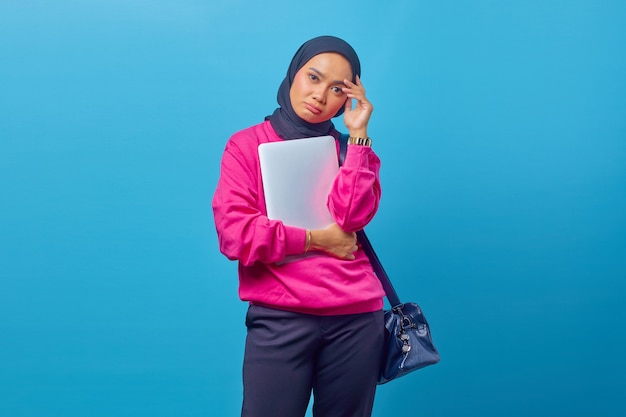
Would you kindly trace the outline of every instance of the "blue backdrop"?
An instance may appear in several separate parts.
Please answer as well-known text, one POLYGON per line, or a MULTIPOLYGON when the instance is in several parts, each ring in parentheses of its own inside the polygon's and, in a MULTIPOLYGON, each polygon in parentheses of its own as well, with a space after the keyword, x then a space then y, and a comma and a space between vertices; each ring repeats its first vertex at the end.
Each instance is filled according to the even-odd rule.
POLYGON ((276 107, 275 95, 291 56, 305 39, 326 33, 346 38, 362 56, 364 84, 375 107, 370 133, 383 163, 383 202, 368 232, 401 296, 420 303, 428 315, 442 362, 379 389, 374 416, 390 416, 418 407, 422 416, 624 416, 626 317, 622 309, 626 284, 626 3, 617 0, 457 1, 339 1, 297 2, 225 0, 57 0, 0 0, 0 415, 10 417, 236 416, 240 406, 245 304, 237 299, 236 265, 218 253, 210 204, 224 144, 233 132, 258 122, 276 107))

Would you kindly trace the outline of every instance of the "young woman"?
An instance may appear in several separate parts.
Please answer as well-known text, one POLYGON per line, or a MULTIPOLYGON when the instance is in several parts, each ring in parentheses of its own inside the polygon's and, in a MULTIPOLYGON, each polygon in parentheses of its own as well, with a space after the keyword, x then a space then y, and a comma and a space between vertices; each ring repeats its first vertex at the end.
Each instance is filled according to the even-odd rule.
POLYGON ((361 69, 357 54, 349 44, 337 37, 321 36, 310 40, 302 45, 293 58, 278 92, 279 107, 263 122, 234 134, 227 143, 223 156, 220 177, 213 200, 213 208, 220 250, 228 258, 239 262, 239 297, 250 304, 246 318, 247 333, 243 370, 243 397, 242 416, 259 417, 304 417, 312 392, 314 397, 313 412, 315 417, 359 417, 371 416, 383 342, 383 289, 368 260, 356 241, 355 231, 364 228, 377 211, 381 194, 379 175, 380 161, 372 149, 367 128, 374 106, 368 101, 360 76, 361 69), (327 206, 336 223, 323 230, 306 230, 267 218, 257 147, 262 143, 327 135, 341 137, 330 119, 342 115, 350 136, 346 157, 328 196, 327 206), (304 253, 313 250, 317 256, 304 258, 296 262, 280 263, 286 256, 304 253))

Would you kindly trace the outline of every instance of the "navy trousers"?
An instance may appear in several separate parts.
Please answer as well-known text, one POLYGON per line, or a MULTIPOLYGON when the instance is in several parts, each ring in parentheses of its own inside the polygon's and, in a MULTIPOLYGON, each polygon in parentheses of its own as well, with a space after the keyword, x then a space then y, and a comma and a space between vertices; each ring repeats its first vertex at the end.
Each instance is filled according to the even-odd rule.
POLYGON ((304 417, 312 392, 313 394, 313 416, 318 417, 371 417, 384 337, 383 312, 333 316, 318 316, 289 312, 253 305, 249 308, 246 318, 247 334, 243 370, 244 398, 242 408, 242 417, 304 417))

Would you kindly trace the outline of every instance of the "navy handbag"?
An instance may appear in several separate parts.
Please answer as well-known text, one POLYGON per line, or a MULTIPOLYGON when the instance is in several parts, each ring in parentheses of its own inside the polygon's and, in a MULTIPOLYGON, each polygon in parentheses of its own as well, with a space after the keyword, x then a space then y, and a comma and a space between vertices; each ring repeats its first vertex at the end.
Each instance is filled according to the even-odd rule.
MULTIPOLYGON (((413 302, 405 303, 401 302, 391 282, 363 229, 357 233, 357 239, 369 259, 374 271, 382 284, 391 308, 384 312, 385 336, 384 349, 378 381, 379 386, 390 381, 422 368, 439 362, 440 356, 433 343, 430 327, 419 305, 413 302)), ((340 142, 340 164, 344 160, 347 147, 347 135, 342 135, 340 142)))
POLYGON ((435 364, 440 361, 440 356, 433 343, 430 327, 419 305, 415 303, 401 303, 399 298, 370 243, 364 231, 358 231, 357 236, 358 241, 369 258, 375 272, 382 284, 389 302, 392 307, 384 312, 384 321, 386 329, 384 351, 378 380, 378 384, 383 384, 429 365, 435 364))

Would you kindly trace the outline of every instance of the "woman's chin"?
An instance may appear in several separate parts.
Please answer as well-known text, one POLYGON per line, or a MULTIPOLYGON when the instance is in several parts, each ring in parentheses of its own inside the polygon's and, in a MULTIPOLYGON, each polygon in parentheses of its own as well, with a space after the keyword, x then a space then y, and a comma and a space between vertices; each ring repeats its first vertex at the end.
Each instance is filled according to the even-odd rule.
POLYGON ((310 112, 302 112, 304 113, 298 115, 301 119, 308 123, 315 124, 322 123, 327 121, 331 119, 329 118, 324 115, 318 114, 314 114, 310 112))

